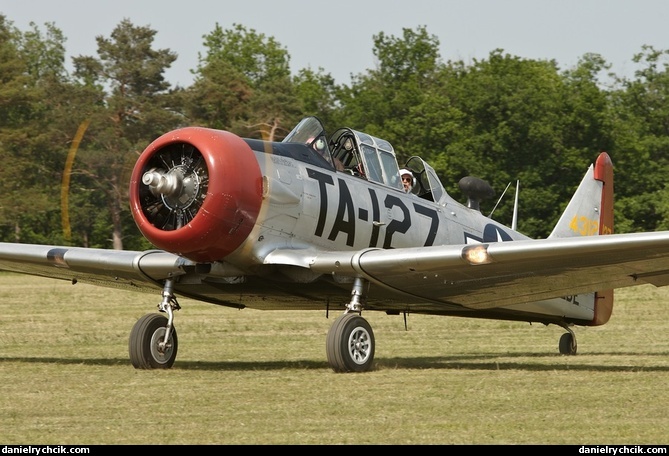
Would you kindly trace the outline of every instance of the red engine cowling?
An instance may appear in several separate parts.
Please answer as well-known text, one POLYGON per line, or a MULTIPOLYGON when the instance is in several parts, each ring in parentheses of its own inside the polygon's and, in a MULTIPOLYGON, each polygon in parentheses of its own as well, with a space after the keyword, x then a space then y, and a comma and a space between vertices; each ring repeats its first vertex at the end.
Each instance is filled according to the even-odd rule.
POLYGON ((260 209, 262 196, 262 176, 256 157, 246 142, 230 132, 196 127, 187 127, 170 132, 153 141, 140 156, 133 170, 130 182, 130 204, 133 217, 142 234, 157 247, 199 262, 208 262, 222 259, 241 245, 253 228, 260 209))

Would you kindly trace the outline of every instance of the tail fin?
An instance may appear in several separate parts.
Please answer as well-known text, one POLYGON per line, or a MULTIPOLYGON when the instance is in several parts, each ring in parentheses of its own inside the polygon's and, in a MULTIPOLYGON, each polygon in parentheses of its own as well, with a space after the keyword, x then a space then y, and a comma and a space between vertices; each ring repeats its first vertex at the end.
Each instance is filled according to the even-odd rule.
POLYGON ((571 200, 549 237, 554 238, 608 234, 613 233, 613 166, 609 156, 605 151, 598 156, 596 163, 590 166, 587 172, 573 196, 571 200))
MULTIPOLYGON (((598 157, 595 164, 591 165, 564 212, 548 238, 559 238, 579 236, 605 235, 613 233, 613 164, 607 152, 602 152, 598 157)), ((595 311, 591 326, 601 325, 607 322, 611 316, 613 305, 613 290, 604 290, 595 292, 595 311)))

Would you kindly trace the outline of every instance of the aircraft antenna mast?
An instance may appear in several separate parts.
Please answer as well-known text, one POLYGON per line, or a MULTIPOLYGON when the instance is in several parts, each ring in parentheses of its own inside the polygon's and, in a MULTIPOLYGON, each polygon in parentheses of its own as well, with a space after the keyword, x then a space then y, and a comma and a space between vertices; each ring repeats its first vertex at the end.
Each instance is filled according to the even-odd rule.
POLYGON ((519 190, 519 180, 517 180, 516 187, 515 196, 514 207, 512 224, 512 228, 513 230, 517 230, 517 218, 518 212, 519 190))

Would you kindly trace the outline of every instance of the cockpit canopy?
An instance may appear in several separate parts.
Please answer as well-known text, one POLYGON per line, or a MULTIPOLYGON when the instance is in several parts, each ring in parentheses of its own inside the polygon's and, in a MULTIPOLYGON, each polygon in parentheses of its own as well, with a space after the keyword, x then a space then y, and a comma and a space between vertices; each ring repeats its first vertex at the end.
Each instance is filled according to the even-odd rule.
POLYGON ((341 128, 332 135, 329 142, 330 149, 335 160, 341 162, 345 171, 357 176, 395 188, 402 189, 399 173, 399 168, 393 147, 389 142, 364 133, 347 128, 341 128))
MULTIPOLYGON (((319 160, 325 160, 333 169, 393 188, 403 190, 398 164, 394 149, 388 141, 348 128, 341 128, 335 131, 328 139, 321 121, 315 117, 306 117, 283 139, 282 143, 303 143, 309 147, 319 160)), ((438 201, 447 194, 445 190, 433 168, 419 157, 413 156, 405 166, 411 170, 416 179, 411 192, 422 198, 434 201, 438 201)))

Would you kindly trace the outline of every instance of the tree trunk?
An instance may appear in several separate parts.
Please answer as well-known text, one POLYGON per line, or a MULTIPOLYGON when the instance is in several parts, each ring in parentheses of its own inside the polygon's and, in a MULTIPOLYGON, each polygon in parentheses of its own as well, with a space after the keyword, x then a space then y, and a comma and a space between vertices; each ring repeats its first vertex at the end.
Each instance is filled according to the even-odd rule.
POLYGON ((110 214, 112 221, 112 243, 114 250, 123 250, 122 230, 121 213, 121 202, 119 201, 119 197, 118 192, 112 192, 109 199, 110 203, 110 214))

